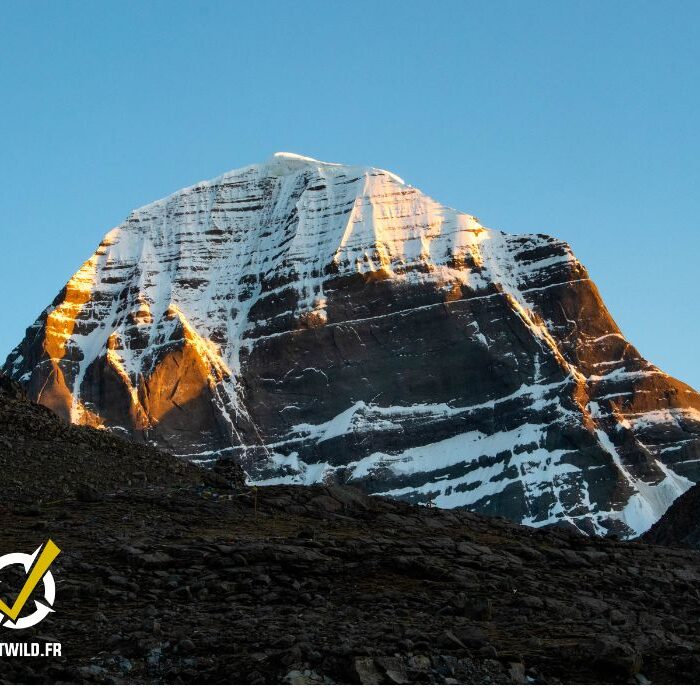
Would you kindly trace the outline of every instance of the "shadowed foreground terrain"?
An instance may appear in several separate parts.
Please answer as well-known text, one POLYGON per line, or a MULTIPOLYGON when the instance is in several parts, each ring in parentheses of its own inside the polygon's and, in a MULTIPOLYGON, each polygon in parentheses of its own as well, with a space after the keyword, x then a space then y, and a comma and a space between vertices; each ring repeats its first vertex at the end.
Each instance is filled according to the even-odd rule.
MULTIPOLYGON (((122 441, 102 431, 66 425, 46 409, 27 402, 15 386, 0 378, 0 462, 3 484, 0 518, 0 552, 32 552, 50 536, 63 550, 52 567, 57 589, 54 613, 33 629, 18 631, 0 627, 0 642, 60 641, 63 658, 0 659, 0 680, 5 682, 344 683, 637 682, 672 683, 700 681, 700 595, 700 552, 584 537, 561 529, 542 531, 468 513, 424 508, 370 497, 337 486, 253 488, 241 485, 231 465, 207 474, 154 450, 122 441)), ((7 590, 0 575, 0 595, 8 602, 18 591, 7 590)))

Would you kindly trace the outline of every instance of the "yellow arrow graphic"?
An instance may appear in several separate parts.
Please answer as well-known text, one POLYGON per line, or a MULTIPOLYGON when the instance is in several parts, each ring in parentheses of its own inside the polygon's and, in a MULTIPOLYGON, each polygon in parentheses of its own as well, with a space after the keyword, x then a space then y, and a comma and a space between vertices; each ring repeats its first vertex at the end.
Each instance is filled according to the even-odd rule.
POLYGON ((61 551, 53 541, 49 539, 40 554, 35 561, 29 572, 28 576, 20 592, 11 608, 6 605, 4 601, 0 600, 0 612, 4 613, 12 622, 16 622, 25 604, 32 594, 35 588, 60 552, 61 551))

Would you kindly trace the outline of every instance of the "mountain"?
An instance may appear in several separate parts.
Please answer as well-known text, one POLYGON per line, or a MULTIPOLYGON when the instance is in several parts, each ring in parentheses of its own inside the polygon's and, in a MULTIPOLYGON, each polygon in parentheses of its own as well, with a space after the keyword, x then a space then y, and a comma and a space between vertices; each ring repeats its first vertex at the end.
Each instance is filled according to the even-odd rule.
POLYGON ((39 503, 66 499, 84 502, 101 501, 105 494, 127 489, 133 484, 142 484, 146 489, 195 487, 202 484, 202 470, 150 446, 134 444, 107 431, 67 424, 46 407, 30 402, 17 384, 0 374, 0 469, 3 474, 3 506, 0 511, 4 527, 8 527, 11 509, 34 511, 39 503))
MULTIPOLYGON (((279 485, 251 489, 239 483, 202 485, 211 474, 164 453, 86 426, 68 425, 49 410, 25 400, 15 386, 0 377, 0 464, 3 470, 3 500, 0 509, 0 553, 32 552, 50 537, 62 550, 51 568, 57 588, 54 609, 36 628, 6 630, 3 644, 61 640, 61 658, 0 655, 2 683, 578 683, 698 683, 700 679, 700 553, 582 535, 562 528, 535 529, 472 513, 429 508, 366 495, 336 484, 303 486, 279 485)), ((24 568, 4 566, 0 580, 0 598, 13 601, 26 579, 24 568)))
POLYGON ((83 264, 6 360, 3 370, 25 386, 29 396, 74 423, 107 428, 194 461, 210 462, 222 455, 233 456, 258 483, 351 482, 374 494, 498 515, 535 526, 571 523, 584 532, 631 536, 644 531, 700 476, 700 395, 643 359, 612 320, 588 274, 566 244, 546 235, 510 235, 482 226, 476 218, 443 206, 386 170, 326 163, 281 152, 267 162, 235 170, 138 209, 105 236, 93 256, 83 264))
POLYGON ((673 547, 686 547, 700 550, 700 485, 695 485, 676 500, 661 518, 642 536, 645 542, 673 547))

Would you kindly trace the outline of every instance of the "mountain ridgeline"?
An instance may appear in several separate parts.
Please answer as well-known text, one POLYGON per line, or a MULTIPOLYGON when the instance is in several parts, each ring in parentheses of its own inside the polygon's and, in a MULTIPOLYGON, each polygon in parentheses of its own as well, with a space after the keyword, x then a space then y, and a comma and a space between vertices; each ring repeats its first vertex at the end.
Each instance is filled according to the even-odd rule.
POLYGON ((95 252, 33 324, 2 369, 23 384, 29 396, 71 422, 109 429, 191 460, 208 463, 227 455, 242 463, 252 480, 265 484, 352 483, 373 494, 502 516, 534 527, 569 522, 583 532, 632 536, 647 530, 679 496, 700 479, 700 394, 646 361, 622 335, 585 270, 565 243, 546 235, 510 235, 484 227, 475 217, 448 209, 384 169, 345 166, 282 153, 264 163, 235 170, 137 210, 105 236, 95 252))

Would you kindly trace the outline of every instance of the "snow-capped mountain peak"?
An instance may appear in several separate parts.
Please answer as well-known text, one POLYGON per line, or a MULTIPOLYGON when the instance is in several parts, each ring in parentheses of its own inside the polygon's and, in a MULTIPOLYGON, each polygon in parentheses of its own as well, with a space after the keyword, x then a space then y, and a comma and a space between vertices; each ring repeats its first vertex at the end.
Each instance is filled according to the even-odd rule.
POLYGON ((567 520, 588 531, 634 533, 646 529, 700 474, 700 396, 641 358, 610 317, 586 272, 565 243, 544 235, 511 236, 483 226, 475 217, 444 206, 385 169, 339 165, 281 151, 263 163, 233 170, 137 209, 108 234, 8 358, 4 370, 24 382, 32 396, 68 419, 120 431, 195 460, 210 461, 223 454, 234 454, 257 480, 307 482, 328 478, 360 483, 370 491, 407 499, 500 514, 537 526, 567 520))

